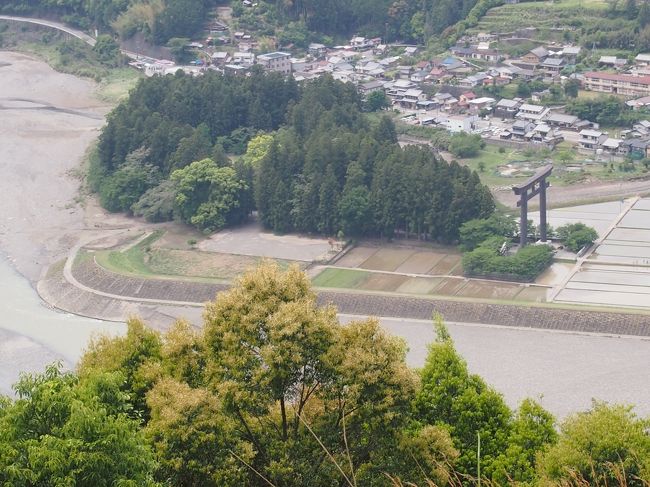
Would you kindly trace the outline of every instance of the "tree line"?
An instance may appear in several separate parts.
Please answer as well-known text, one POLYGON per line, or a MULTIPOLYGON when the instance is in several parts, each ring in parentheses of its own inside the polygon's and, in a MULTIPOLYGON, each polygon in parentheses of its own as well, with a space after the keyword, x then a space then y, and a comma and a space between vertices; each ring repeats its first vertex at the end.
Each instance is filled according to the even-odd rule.
POLYGON ((495 208, 492 197, 476 173, 455 163, 447 164, 426 148, 400 148, 392 120, 386 117, 372 123, 363 112, 363 102, 355 87, 325 76, 299 86, 293 80, 255 70, 251 77, 237 78, 210 73, 197 79, 180 74, 141 81, 129 98, 111 113, 99 140, 98 153, 88 178, 104 206, 111 211, 130 211, 156 221, 177 217, 207 231, 243 221, 254 208, 265 226, 277 232, 295 231, 333 235, 340 232, 352 236, 399 236, 456 241, 460 225, 467 220, 489 216, 495 208))
POLYGON ((630 408, 595 403, 591 410, 567 418, 557 430, 555 418, 537 403, 527 398, 513 411, 499 393, 469 371, 440 318, 434 319, 437 338, 431 345, 423 368, 417 371, 405 365, 406 345, 401 339, 387 335, 374 318, 339 325, 334 307, 319 307, 307 276, 294 266, 283 272, 275 264, 267 263, 240 278, 232 288, 207 305, 200 331, 180 320, 165 335, 149 329, 139 320, 131 319, 125 337, 96 339, 81 359, 76 372, 63 372, 55 364, 41 374, 24 374, 14 387, 16 398, 0 398, 0 483, 13 486, 50 485, 102 486, 117 485, 160 486, 326 486, 475 485, 479 479, 486 485, 646 485, 650 477, 650 442, 646 420, 637 417, 630 408))

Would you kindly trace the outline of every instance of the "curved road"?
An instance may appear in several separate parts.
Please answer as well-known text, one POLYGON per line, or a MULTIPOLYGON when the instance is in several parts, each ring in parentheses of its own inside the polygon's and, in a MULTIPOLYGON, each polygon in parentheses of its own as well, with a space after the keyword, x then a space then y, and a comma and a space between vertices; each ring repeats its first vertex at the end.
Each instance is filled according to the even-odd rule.
MULTIPOLYGON (((16 16, 0 15, 0 20, 29 23, 55 29, 75 37, 92 46, 96 45, 96 39, 82 31, 69 27, 64 24, 59 22, 27 17, 16 16)), ((123 49, 119 49, 123 54, 132 59, 139 59, 145 57, 137 53, 123 49)))
POLYGON ((0 15, 0 20, 14 21, 19 22, 24 22, 49 27, 64 32, 77 38, 85 42, 91 46, 94 46, 96 42, 95 38, 79 30, 71 28, 61 23, 57 22, 34 18, 15 16, 0 15))

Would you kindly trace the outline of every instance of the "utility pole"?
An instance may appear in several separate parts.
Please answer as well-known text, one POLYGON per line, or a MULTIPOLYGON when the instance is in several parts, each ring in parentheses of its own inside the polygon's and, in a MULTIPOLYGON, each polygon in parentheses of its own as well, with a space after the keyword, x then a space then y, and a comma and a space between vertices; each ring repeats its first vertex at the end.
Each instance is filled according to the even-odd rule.
POLYGON ((481 449, 481 445, 480 432, 477 432, 478 443, 477 454, 477 461, 478 481, 478 487, 482 486, 481 485, 481 467, 480 463, 481 449))

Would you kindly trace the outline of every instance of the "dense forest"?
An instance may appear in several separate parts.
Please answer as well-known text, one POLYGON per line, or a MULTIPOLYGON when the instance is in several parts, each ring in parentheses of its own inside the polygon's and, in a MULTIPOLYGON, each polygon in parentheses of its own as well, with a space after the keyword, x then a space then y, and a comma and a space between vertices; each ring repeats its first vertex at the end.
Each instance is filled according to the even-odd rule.
POLYGON ((111 211, 131 211, 152 220, 166 220, 175 216, 208 232, 243 220, 256 208, 263 224, 277 232, 295 231, 333 235, 409 236, 447 241, 457 240, 460 224, 471 219, 490 216, 495 207, 488 189, 481 184, 477 174, 464 167, 438 160, 428 148, 399 147, 393 123, 387 116, 372 124, 362 109, 362 101, 354 85, 340 83, 327 76, 298 87, 294 80, 256 70, 252 76, 243 79, 211 73, 196 79, 182 74, 142 80, 127 100, 111 113, 99 140, 98 153, 89 178, 103 205, 111 211), (243 152, 243 157, 232 156, 243 152))
POLYGON ((637 417, 630 408, 594 403, 592 410, 569 417, 557 429, 554 417, 533 400, 525 399, 514 412, 499 393, 469 371, 440 319, 436 319, 437 340, 432 344, 421 371, 407 367, 405 342, 384 332, 374 318, 340 325, 332 307, 318 307, 307 276, 294 266, 282 273, 276 265, 267 263, 239 279, 232 288, 207 305, 201 330, 179 321, 163 336, 132 318, 125 337, 97 339, 84 355, 75 373, 65 373, 53 365, 42 374, 24 375, 15 386, 16 399, 0 398, 0 484, 18 487, 39 485, 112 486, 274 486, 278 487, 373 486, 379 487, 500 485, 561 486, 645 486, 650 478, 650 442, 646 420, 637 417))

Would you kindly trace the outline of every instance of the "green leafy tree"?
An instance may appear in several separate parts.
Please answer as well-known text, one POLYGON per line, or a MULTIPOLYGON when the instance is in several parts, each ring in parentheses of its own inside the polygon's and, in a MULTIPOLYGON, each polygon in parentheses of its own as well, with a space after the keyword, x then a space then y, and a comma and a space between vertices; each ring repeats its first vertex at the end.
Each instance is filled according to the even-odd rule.
POLYGON ((119 376, 109 374, 95 376, 81 384, 75 375, 61 372, 60 366, 52 365, 43 374, 23 375, 14 388, 19 398, 14 402, 5 403, 0 409, 0 482, 4 485, 20 486, 43 485, 72 485, 84 487, 123 485, 153 486, 154 457, 136 421, 130 419, 124 411, 128 409, 127 396, 120 389, 119 376))
POLYGON ((557 442, 558 435, 555 429, 555 419, 551 414, 534 401, 527 399, 520 404, 513 421, 507 448, 495 461, 492 479, 500 485, 505 485, 513 482, 533 482, 536 478, 536 465, 538 456, 557 442))
POLYGON ((235 170, 229 167, 219 167, 210 158, 194 162, 185 168, 174 171, 171 175, 171 181, 175 184, 176 196, 176 203, 180 215, 183 220, 207 232, 222 229, 225 225, 243 221, 248 216, 248 208, 241 208, 240 195, 249 190, 244 181, 238 179, 235 170))
POLYGON ((188 47, 190 39, 186 37, 172 37, 167 42, 167 47, 169 47, 174 59, 178 64, 182 64, 186 63, 191 60, 191 53, 188 47))
POLYGON ((567 81, 564 85, 564 93, 566 97, 571 98, 577 98, 581 86, 580 81, 573 79, 567 81))
POLYGON ((454 156, 462 158, 469 158, 477 156, 485 144, 479 134, 468 134, 462 133, 460 134, 456 134, 451 137, 449 146, 449 150, 454 156))
POLYGON ((408 420, 409 400, 415 389, 415 378, 404 362, 405 350, 403 341, 385 336, 374 319, 339 326, 333 307, 318 308, 308 277, 294 266, 282 274, 275 264, 265 263, 256 272, 243 275, 234 286, 206 308, 205 338, 211 387, 219 392, 225 412, 237 422, 242 439, 252 445, 257 454, 250 464, 277 485, 329 485, 341 483, 345 475, 365 485, 385 479, 380 466, 398 462, 400 432, 408 420))
POLYGON ((515 235, 517 228, 517 223, 511 216, 495 214, 486 219, 474 219, 463 223, 460 229, 460 242, 462 251, 470 251, 476 248, 484 241, 491 237, 500 237, 502 242, 510 239, 515 235))
POLYGON ((448 427, 453 441, 460 454, 455 466, 459 472, 476 477, 478 473, 476 468, 478 437, 479 433, 481 438, 481 469, 483 474, 489 477, 494 472, 496 459, 507 448, 508 438, 512 429, 511 412, 500 395, 491 388, 479 377, 468 372, 467 365, 457 352, 439 316, 437 320, 438 340, 429 346, 429 352, 421 373, 421 388, 416 394, 414 402, 416 419, 424 424, 435 425, 444 425, 448 427))
POLYGON ((576 223, 572 224, 567 224, 557 228, 557 235, 567 248, 573 252, 578 252, 584 247, 592 244, 598 237, 596 230, 582 223, 576 223))
POLYGON ((368 94, 364 105, 366 110, 370 112, 374 112, 383 110, 390 107, 390 102, 386 95, 383 91, 377 90, 368 94))
POLYGON ((638 418, 629 407, 596 402, 590 411, 572 415, 562 423, 558 443, 553 446, 539 459, 539 470, 542 480, 555 483, 573 484, 579 482, 585 485, 620 485, 625 478, 625 485, 632 487, 647 485, 650 480, 650 438, 647 433, 648 421, 638 418))
POLYGON ((110 211, 130 211, 133 204, 137 202, 146 191, 157 183, 158 177, 158 172, 156 168, 146 162, 148 151, 143 149, 138 149, 127 156, 125 162, 112 174, 104 178, 99 184, 99 191, 100 201, 103 207, 110 211))
POLYGON ((111 36, 105 35, 100 35, 97 39, 95 45, 93 46, 93 50, 97 55, 98 60, 102 63, 109 66, 118 66, 121 62, 121 55, 119 45, 111 36))

